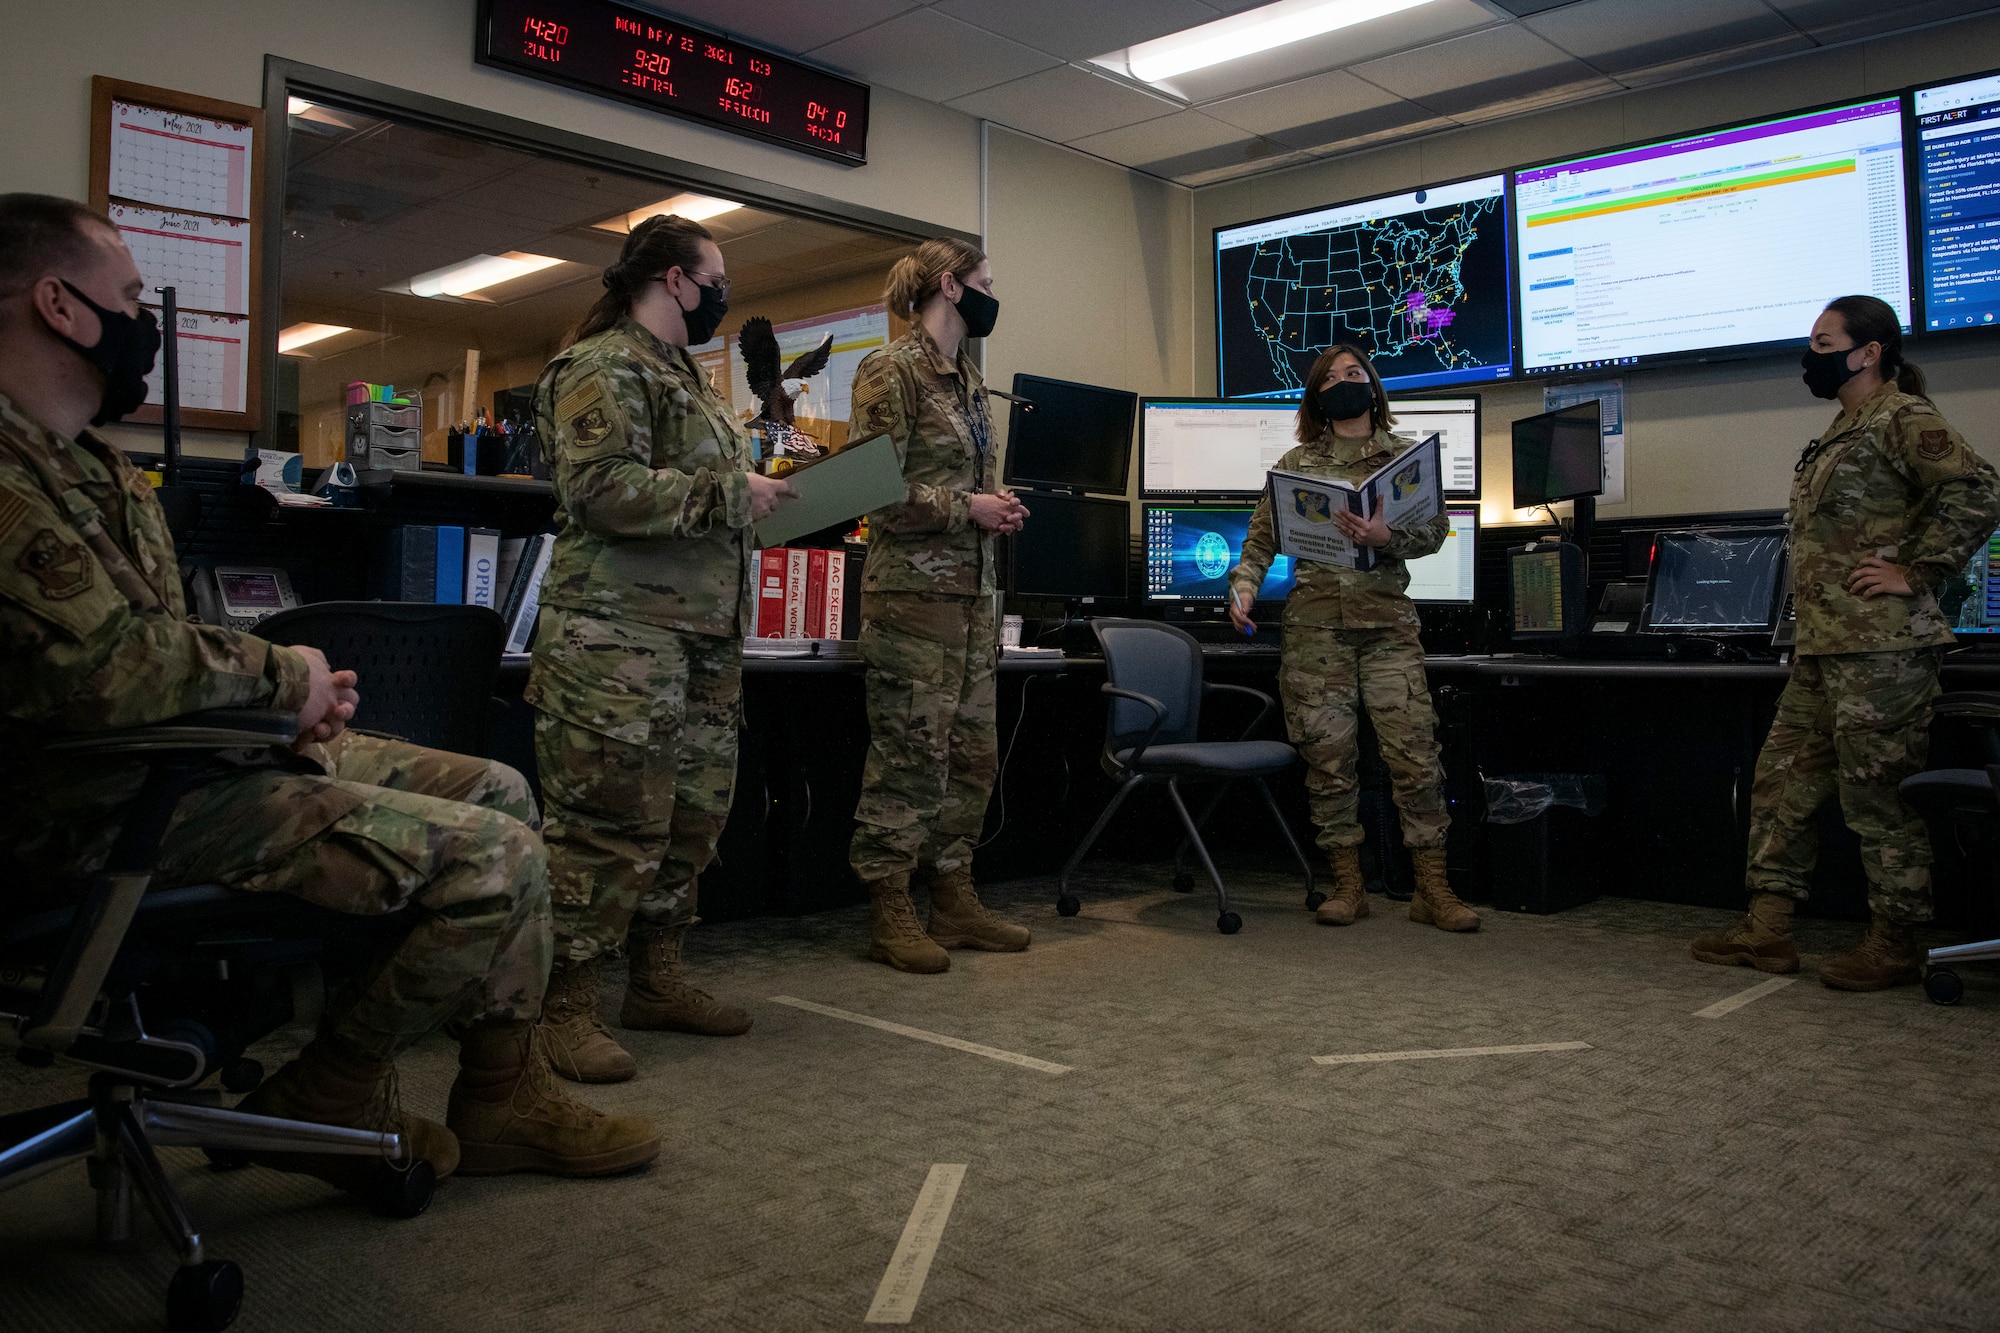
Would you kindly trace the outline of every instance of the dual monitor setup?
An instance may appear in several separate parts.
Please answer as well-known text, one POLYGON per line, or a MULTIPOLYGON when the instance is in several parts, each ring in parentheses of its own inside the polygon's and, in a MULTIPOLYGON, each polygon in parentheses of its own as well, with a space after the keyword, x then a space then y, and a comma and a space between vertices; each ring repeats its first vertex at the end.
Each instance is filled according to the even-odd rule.
MULTIPOLYGON (((1295 442, 1296 402, 1141 397, 1127 392, 1017 374, 1012 392, 1035 406, 1013 405, 1004 482, 1026 490, 1031 522, 1011 542, 1008 591, 1018 596, 1081 602, 1129 598, 1131 508, 1128 501, 1090 493, 1124 494, 1136 419, 1142 481, 1140 597, 1178 617, 1219 618, 1228 595, 1225 573, 1240 560, 1252 515, 1268 472, 1295 442)), ((1409 562, 1411 596, 1419 601, 1470 605, 1475 593, 1478 498, 1480 405, 1477 395, 1454 398, 1391 400, 1399 434, 1439 435, 1451 534, 1437 554, 1409 562)), ((1290 558, 1279 556, 1269 570, 1258 600, 1268 608, 1288 595, 1295 577, 1290 558)))
POLYGON ((1635 144, 1382 197, 1355 200, 1214 229, 1219 395, 1229 398, 1297 398, 1317 354, 1343 341, 1364 345, 1392 391, 1438 391, 1511 378, 1743 356, 1798 346, 1825 303, 1843 294, 1871 293, 1895 308, 1907 332, 1945 337, 2000 320, 2000 75, 1992 73, 1635 144))

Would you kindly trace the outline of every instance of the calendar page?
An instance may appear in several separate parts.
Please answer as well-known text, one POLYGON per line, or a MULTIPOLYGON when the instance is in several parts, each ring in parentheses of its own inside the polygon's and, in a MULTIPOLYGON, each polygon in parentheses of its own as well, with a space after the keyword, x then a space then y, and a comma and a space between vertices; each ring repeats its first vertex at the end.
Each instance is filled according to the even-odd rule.
MULTIPOLYGON (((248 378, 248 319, 181 311, 178 316, 178 363, 181 408, 242 413, 246 406, 248 378)), ((165 360, 164 351, 148 378, 147 404, 160 405, 165 402, 162 388, 165 360)))
POLYGON ((249 218, 252 127, 114 100, 112 104, 108 193, 116 198, 174 209, 195 211, 235 218, 249 218))
POLYGON ((250 223, 113 203, 107 212, 126 242, 142 274, 145 300, 158 301, 157 287, 174 286, 180 308, 232 314, 248 314, 251 288, 250 223))

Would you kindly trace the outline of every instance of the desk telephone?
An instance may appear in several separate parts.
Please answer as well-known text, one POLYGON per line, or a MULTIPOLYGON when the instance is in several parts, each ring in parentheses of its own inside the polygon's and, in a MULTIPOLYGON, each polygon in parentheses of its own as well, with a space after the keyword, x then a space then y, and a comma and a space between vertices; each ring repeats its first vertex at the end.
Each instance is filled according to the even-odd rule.
POLYGON ((195 564, 189 572, 189 584, 195 611, 203 623, 223 626, 238 631, 250 631, 271 614, 301 605, 286 571, 275 567, 218 565, 195 564))

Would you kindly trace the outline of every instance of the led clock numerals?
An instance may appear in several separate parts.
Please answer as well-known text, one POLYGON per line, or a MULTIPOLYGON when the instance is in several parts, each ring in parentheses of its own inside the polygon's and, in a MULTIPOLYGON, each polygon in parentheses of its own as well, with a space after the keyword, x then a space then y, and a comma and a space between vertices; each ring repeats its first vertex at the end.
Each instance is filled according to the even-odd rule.
POLYGON ((521 52, 527 57, 559 64, 569 36, 569 27, 559 23, 527 16, 524 23, 521 52))
POLYGON ((649 92, 671 97, 675 95, 674 85, 666 78, 671 69, 671 57, 639 47, 635 52, 631 66, 623 73, 623 81, 629 86, 649 92))
POLYGON ((662 76, 668 75, 671 71, 671 58, 665 55, 647 51, 642 48, 636 51, 633 64, 636 69, 643 70, 662 76))
POLYGON ((841 132, 847 124, 847 111, 830 108, 814 101, 808 101, 806 113, 806 132, 813 137, 827 143, 838 144, 841 140, 841 132))
POLYGON ((747 63, 752 75, 767 76, 772 74, 772 66, 767 62, 761 61, 753 57, 747 57, 747 63))

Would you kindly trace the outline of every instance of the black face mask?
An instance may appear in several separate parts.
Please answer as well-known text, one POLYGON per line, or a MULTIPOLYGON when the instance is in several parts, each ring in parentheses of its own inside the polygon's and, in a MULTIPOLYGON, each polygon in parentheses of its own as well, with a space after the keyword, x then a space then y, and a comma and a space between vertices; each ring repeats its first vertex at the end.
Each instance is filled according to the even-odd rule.
POLYGON ((982 338, 989 336, 996 324, 999 305, 997 299, 980 290, 964 285, 961 295, 953 305, 965 322, 967 337, 982 338))
POLYGON ((1367 415, 1374 406, 1374 393, 1370 383, 1350 380, 1340 380, 1318 393, 1317 401, 1322 413, 1329 422, 1344 421, 1367 415))
POLYGON ((137 317, 98 305, 69 281, 62 280, 65 288, 98 316, 102 328, 97 344, 87 347, 59 333, 58 337, 104 376, 105 385, 100 405, 90 424, 95 426, 117 421, 143 404, 147 395, 146 377, 152 370, 163 338, 155 315, 144 309, 137 317))
POLYGON ((1847 366, 1848 358, 1857 348, 1849 348, 1837 351, 1823 352, 1808 350, 1800 357, 1804 382, 1813 395, 1822 399, 1837 398, 1839 389, 1861 371, 1847 366))
POLYGON ((698 346, 710 340, 729 309, 728 302, 720 287, 695 283, 701 293, 697 306, 692 310, 682 309, 690 346, 698 346))

